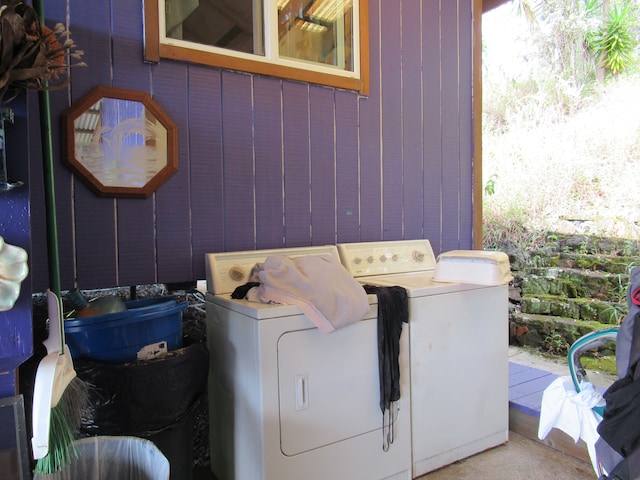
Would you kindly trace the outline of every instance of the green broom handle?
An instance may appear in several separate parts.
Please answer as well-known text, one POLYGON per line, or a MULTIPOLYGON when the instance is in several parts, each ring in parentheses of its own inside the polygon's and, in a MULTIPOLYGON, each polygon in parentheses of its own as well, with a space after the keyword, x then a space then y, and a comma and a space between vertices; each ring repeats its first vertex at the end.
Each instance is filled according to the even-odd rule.
MULTIPOLYGON (((51 131, 51 114, 49 94, 47 90, 38 91, 43 162, 47 238, 50 290, 60 298, 60 271, 57 230, 56 207, 52 138, 51 131)), ((33 0, 34 7, 38 13, 41 25, 45 23, 43 0, 33 0)))
MULTIPOLYGON (((39 103, 41 138, 43 161, 45 204, 49 277, 49 288, 56 296, 61 304, 60 272, 59 249, 57 227, 54 171, 53 158, 53 147, 51 131, 51 113, 49 91, 41 89, 38 93, 39 103)), ((34 9, 38 12, 40 24, 45 25, 44 9, 42 0, 33 0, 34 9)), ((60 338, 64 339, 63 323, 60 321, 60 338)))

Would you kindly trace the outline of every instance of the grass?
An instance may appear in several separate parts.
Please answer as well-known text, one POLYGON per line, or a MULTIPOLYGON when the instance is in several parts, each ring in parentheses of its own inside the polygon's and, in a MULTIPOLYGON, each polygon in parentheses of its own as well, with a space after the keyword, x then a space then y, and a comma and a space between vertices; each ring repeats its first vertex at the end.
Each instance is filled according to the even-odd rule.
POLYGON ((571 99, 571 107, 566 107, 568 100, 557 97, 549 102, 549 95, 527 82, 484 85, 483 150, 483 184, 485 189, 483 203, 485 247, 489 247, 507 237, 526 247, 544 242, 547 232, 599 235, 640 240, 640 186, 638 180, 640 165, 640 75, 636 72, 594 87, 589 95, 571 99))
POLYGON ((617 371, 615 355, 605 355, 607 356, 584 357, 580 360, 583 366, 586 370, 592 371, 596 371, 607 374, 615 376, 617 375, 617 371))

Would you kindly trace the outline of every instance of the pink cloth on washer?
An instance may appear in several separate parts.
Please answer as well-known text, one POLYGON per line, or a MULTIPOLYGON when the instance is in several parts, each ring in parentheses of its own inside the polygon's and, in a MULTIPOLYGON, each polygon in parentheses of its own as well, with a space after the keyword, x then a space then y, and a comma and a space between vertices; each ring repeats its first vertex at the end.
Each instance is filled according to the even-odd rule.
POLYGON ((250 275, 251 281, 260 282, 259 286, 250 290, 247 296, 249 300, 255 301, 297 305, 319 330, 324 333, 331 333, 337 329, 359 321, 365 316, 369 309, 369 304, 366 293, 363 288, 332 255, 308 255, 290 258, 282 255, 273 255, 266 258, 264 262, 255 265, 250 275))

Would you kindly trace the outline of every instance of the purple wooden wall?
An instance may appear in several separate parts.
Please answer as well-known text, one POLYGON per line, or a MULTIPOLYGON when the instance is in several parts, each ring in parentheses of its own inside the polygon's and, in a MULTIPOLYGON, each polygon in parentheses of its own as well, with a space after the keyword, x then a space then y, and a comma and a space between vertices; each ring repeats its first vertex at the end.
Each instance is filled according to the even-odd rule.
MULTIPOLYGON (((148 91, 179 126, 179 171, 149 199, 98 198, 60 163, 59 123, 53 126, 62 288, 91 288, 163 282, 179 282, 204 278, 204 253, 217 251, 283 247, 342 242, 429 238, 436 252, 472 246, 472 0, 370 0, 371 91, 369 95, 165 60, 156 65, 144 64, 142 2, 138 0, 91 2, 84 0, 52 0, 45 3, 47 23, 64 22, 68 15, 73 40, 84 50, 88 68, 73 68, 70 90, 51 93, 53 118, 97 84, 148 91)), ((41 193, 32 189, 33 261, 33 289, 40 292, 47 287, 46 244, 41 193)), ((30 179, 34 186, 42 185, 41 169, 31 168, 30 179)), ((40 140, 34 128, 30 142, 35 145, 40 140)))
MULTIPOLYGON (((10 180, 19 180, 24 182, 24 186, 6 193, 0 192, 0 235, 8 244, 20 246, 30 255, 30 219, 29 196, 29 159, 31 155, 27 133, 32 127, 29 120, 27 97, 23 95, 4 107, 10 107, 14 113, 14 124, 6 123, 7 169, 10 180)), ((16 380, 15 369, 33 354, 31 281, 29 276, 21 284, 20 295, 12 309, 0 312, 0 398, 16 395, 16 380)), ((32 166, 42 170, 42 163, 32 166)), ((35 114, 37 119, 37 98, 35 104, 35 114)), ((36 149, 39 157, 39 144, 36 149)))

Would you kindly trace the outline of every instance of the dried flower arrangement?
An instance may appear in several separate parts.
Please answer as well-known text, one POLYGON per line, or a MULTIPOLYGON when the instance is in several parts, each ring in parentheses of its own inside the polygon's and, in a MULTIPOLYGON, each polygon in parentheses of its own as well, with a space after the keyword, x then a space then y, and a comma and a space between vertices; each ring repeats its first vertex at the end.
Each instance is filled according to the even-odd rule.
MULTIPOLYGON (((71 65, 71 59, 80 60, 84 52, 76 49, 75 43, 71 40, 69 31, 61 24, 57 24, 53 30, 41 24, 34 8, 21 0, 0 0, 0 103, 7 103, 17 96, 20 92, 27 89, 46 90, 62 88, 68 84, 68 78, 61 79, 66 75, 66 68, 71 65), (69 54, 69 63, 65 61, 69 54), (56 83, 48 83, 51 79, 56 83)), ((85 66, 83 62, 78 61, 73 66, 85 66)))

